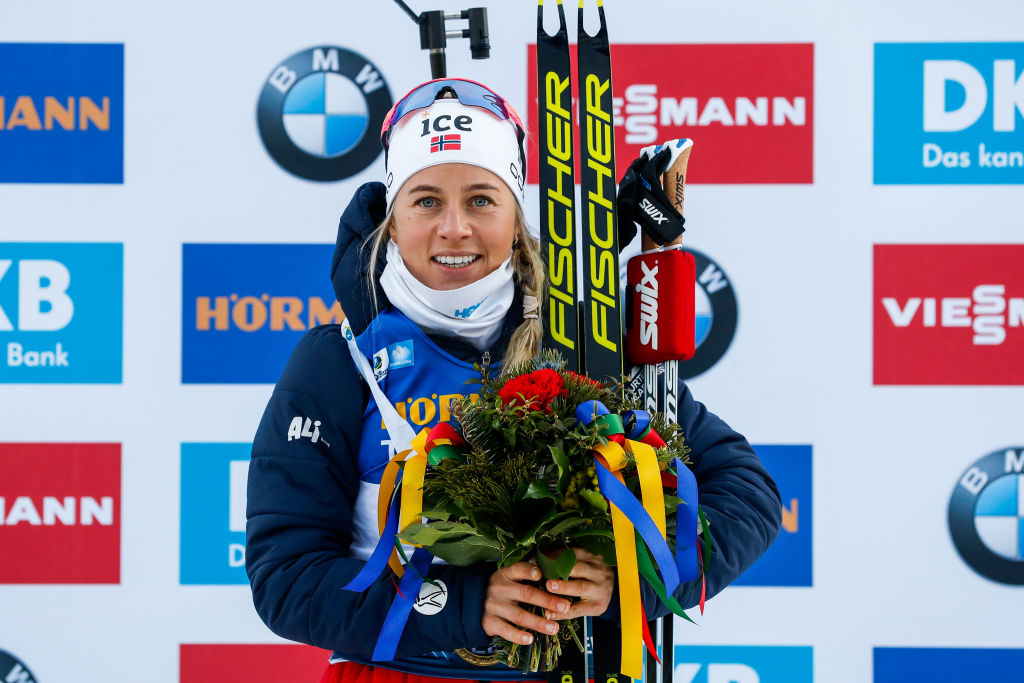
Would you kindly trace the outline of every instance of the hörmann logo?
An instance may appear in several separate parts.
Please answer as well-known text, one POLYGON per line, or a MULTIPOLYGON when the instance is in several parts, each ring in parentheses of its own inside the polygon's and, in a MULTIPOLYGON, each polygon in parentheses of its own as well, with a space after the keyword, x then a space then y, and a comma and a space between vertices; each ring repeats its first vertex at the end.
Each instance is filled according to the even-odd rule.
POLYGON ((933 43, 899 44, 875 44, 875 127, 874 180, 880 184, 1024 184, 1024 73, 1024 43, 933 43))
POLYGON ((121 448, 119 444, 46 444, 0 443, 0 547, 18 549, 9 561, 0 563, 0 583, 27 584, 117 584, 120 578, 121 448))
POLYGON ((1024 385, 1024 321, 1024 271, 1020 268, 1024 245, 875 245, 874 358, 874 384, 984 384, 1024 385))
POLYGON ((1019 680, 1024 667, 1024 649, 998 648, 941 648, 937 647, 911 648, 875 647, 873 653, 873 670, 872 683, 906 683, 910 681, 925 681, 929 683, 994 682, 1009 682, 1019 680))
POLYGON ((123 83, 124 65, 123 44, 104 44, 0 43, 0 71, 5 75, 0 82, 0 183, 123 183, 123 83))
POLYGON ((0 348, 3 354, 0 363, 0 383, 120 383, 122 376, 122 286, 123 253, 121 244, 0 243, 0 348))
POLYGON ((340 323, 345 316, 325 282, 334 245, 252 245, 184 244, 183 252, 182 382, 187 383, 272 383, 276 381, 292 349, 307 330, 320 325, 340 323))
POLYGON ((186 443, 181 445, 181 493, 180 580, 181 584, 217 585, 249 583, 245 572, 246 493, 251 443, 186 443))
MULTIPOLYGON (((711 45, 651 44, 635 45, 612 45, 613 68, 615 76, 614 119, 618 165, 615 177, 619 179, 644 146, 669 139, 691 137, 701 140, 702 162, 687 173, 688 183, 813 183, 813 44, 727 44, 711 45), (696 64, 700 67, 688 70, 686 79, 679 79, 679 64, 696 64), (735 69, 734 64, 757 63, 758 69, 735 69)), ((533 46, 528 46, 528 102, 537 101, 536 63, 533 46)), ((537 184, 537 165, 530 164, 528 182, 537 184)), ((538 157, 534 148, 528 156, 532 160, 538 157)), ((529 127, 536 130, 536 122, 531 118, 529 127)), ((574 57, 572 78, 576 81, 574 57)), ((527 109, 534 117, 534 107, 527 109)))
POLYGON ((309 180, 332 181, 349 177, 362 171, 376 159, 382 149, 374 126, 383 120, 392 105, 391 93, 380 71, 363 56, 341 47, 321 46, 296 53, 274 68, 266 80, 258 103, 258 121, 261 138, 268 152, 279 165, 290 173, 309 180))
POLYGON ((735 585, 760 586, 813 586, 813 449, 811 445, 753 445, 754 450, 778 486, 782 500, 782 531, 769 550, 736 580, 735 585))

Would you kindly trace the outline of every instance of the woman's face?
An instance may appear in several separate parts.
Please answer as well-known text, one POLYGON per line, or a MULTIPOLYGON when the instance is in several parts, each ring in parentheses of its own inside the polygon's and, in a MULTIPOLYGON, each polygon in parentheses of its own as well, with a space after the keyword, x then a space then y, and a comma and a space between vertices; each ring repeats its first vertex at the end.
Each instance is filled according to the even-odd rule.
POLYGON ((505 183, 490 171, 473 165, 453 163, 434 166, 419 171, 407 180, 395 198, 390 236, 397 243, 406 267, 421 283, 435 290, 451 290, 470 284, 493 272, 509 257, 515 234, 516 200, 505 183))

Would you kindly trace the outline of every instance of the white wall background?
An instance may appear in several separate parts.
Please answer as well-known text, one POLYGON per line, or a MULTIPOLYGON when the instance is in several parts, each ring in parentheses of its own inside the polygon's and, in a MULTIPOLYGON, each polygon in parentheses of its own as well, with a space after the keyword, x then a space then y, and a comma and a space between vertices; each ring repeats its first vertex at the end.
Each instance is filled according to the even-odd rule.
MULTIPOLYGON (((868 683, 873 645, 1020 647, 1024 591, 983 580, 960 561, 949 539, 944 515, 952 486, 971 461, 994 449, 1023 442, 1021 387, 872 387, 871 378, 872 243, 1021 242, 1021 189, 1013 186, 872 186, 873 44, 879 42, 1021 40, 1024 5, 1010 0, 813 2, 806 0, 716 3, 608 0, 607 7, 613 42, 812 42, 815 46, 814 185, 693 185, 687 195, 688 240, 727 268, 740 303, 740 326, 732 347, 718 366, 690 382, 695 395, 756 443, 810 443, 815 450, 814 588, 734 588, 712 601, 699 628, 676 624, 677 641, 690 644, 813 645, 817 681, 868 683)), ((123 443, 122 584, 115 586, 0 586, 0 647, 21 656, 42 682, 178 681, 178 643, 279 642, 256 617, 247 586, 185 587, 178 585, 180 443, 249 441, 272 387, 181 385, 181 244, 185 242, 333 242, 338 214, 358 184, 382 175, 383 157, 359 176, 337 183, 311 183, 285 173, 266 155, 254 123, 257 97, 270 70, 287 56, 313 45, 336 44, 364 54, 382 70, 395 97, 430 75, 412 23, 392 2, 89 2, 0 0, 0 42, 113 42, 125 44, 125 181, 123 185, 0 185, 0 237, 4 241, 109 241, 125 243, 124 382, 120 386, 0 385, 0 442, 94 441, 123 443)), ((534 40, 534 2, 481 2, 489 8, 493 58, 473 63, 462 40, 449 49, 449 72, 488 82, 526 110, 525 44, 534 40)))

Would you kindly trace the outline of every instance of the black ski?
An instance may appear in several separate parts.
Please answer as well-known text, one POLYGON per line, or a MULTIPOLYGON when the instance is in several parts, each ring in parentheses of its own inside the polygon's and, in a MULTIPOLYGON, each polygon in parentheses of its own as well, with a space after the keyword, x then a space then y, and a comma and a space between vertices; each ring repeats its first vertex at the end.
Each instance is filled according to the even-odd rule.
MULTIPOLYGON (((561 0, 557 0, 559 27, 555 35, 549 35, 544 28, 544 5, 539 0, 536 57, 538 106, 537 128, 539 155, 540 243, 548 281, 548 292, 544 307, 544 347, 559 350, 569 370, 578 371, 582 369, 579 334, 577 270, 578 259, 576 233, 571 66, 566 19, 561 0)), ((575 641, 560 634, 561 651, 556 667, 548 673, 548 683, 588 683, 589 671, 587 651, 581 652, 575 641)), ((588 619, 581 619, 578 637, 583 644, 588 643, 588 619)))
MULTIPOLYGON (((618 241, 615 207, 617 189, 614 144, 612 76, 607 24, 602 1, 598 0, 599 30, 592 36, 584 29, 584 4, 581 0, 578 12, 578 101, 580 116, 580 157, 583 270, 583 347, 586 374, 593 379, 617 382, 621 380, 623 369, 622 307, 619 284, 618 241)), ((628 677, 620 674, 622 635, 618 624, 612 621, 592 619, 595 682, 603 683, 627 683, 628 677)))
POLYGON ((616 183, 610 50, 605 14, 601 0, 597 2, 600 26, 596 36, 587 34, 584 27, 582 0, 578 14, 578 75, 579 81, 581 202, 583 227, 581 243, 583 255, 583 346, 586 372, 592 379, 619 382, 623 372, 622 317, 618 262, 619 251, 615 209, 616 183))
POLYGON ((578 310, 576 222, 575 213, 575 179, 573 141, 573 117, 571 69, 566 19, 561 0, 557 2, 559 29, 554 35, 548 35, 543 26, 544 6, 541 0, 538 9, 537 43, 536 52, 538 106, 537 128, 539 153, 540 221, 541 253, 546 265, 548 292, 544 305, 545 317, 543 347, 560 351, 570 370, 579 371, 581 367, 578 310))

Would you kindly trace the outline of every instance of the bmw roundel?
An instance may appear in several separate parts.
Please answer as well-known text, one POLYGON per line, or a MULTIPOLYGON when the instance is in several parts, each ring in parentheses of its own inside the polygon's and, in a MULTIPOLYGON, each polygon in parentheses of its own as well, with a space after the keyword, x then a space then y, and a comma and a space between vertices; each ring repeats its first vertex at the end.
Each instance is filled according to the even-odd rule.
POLYGON ((962 558, 973 570, 992 581, 1012 585, 1024 585, 1024 447, 1015 447, 993 452, 980 458, 963 473, 954 489, 948 508, 948 523, 953 542, 962 558))
POLYGON ((695 294, 695 352, 693 358, 679 363, 679 379, 688 379, 701 374, 709 369, 722 358, 730 346, 736 331, 738 315, 737 300, 728 278, 720 266, 706 255, 692 248, 686 248, 695 258, 697 283, 695 294))
POLYGON ((372 164, 382 150, 377 130, 392 105, 390 91, 380 71, 368 60, 355 52, 336 46, 319 46, 292 55, 275 67, 266 79, 258 102, 257 119, 260 135, 269 154, 285 170, 300 177, 317 181, 336 181, 357 174, 372 164))

